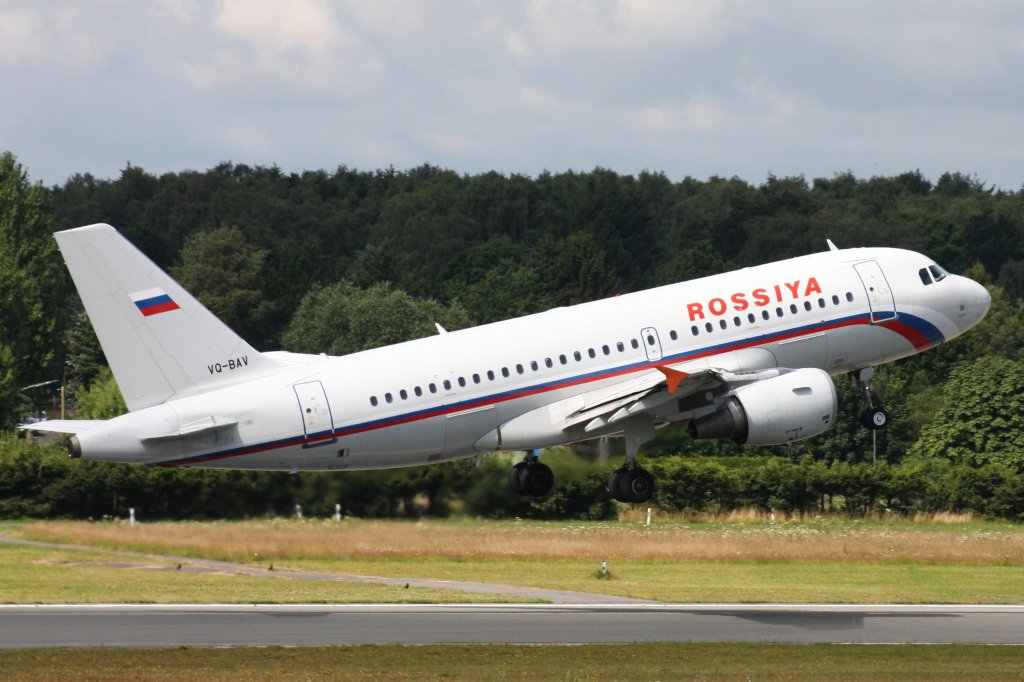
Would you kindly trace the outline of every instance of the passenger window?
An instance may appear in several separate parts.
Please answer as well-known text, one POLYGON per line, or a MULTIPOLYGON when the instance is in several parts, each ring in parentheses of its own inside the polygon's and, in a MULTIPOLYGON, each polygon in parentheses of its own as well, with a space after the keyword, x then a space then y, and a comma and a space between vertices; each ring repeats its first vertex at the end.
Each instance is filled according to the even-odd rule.
POLYGON ((545 358, 545 365, 548 369, 553 367, 553 362, 551 358, 545 358))
POLYGON ((576 361, 581 361, 582 357, 581 353, 578 351, 574 351, 573 356, 576 361))
POLYGON ((480 383, 480 378, 479 374, 474 373, 472 376, 473 383, 478 384, 480 383))
POLYGON ((495 375, 493 371, 488 369, 487 373, 487 377, 489 381, 494 381, 495 377, 495 375))
POLYGON ((567 358, 564 354, 560 354, 562 355, 559 355, 559 360, 562 365, 568 364, 567 363, 567 358))
POLYGON ((371 396, 370 399, 370 405, 376 407, 378 404, 378 400, 376 396, 371 396))
POLYGON ((452 386, 451 382, 447 379, 443 381, 443 385, 446 391, 447 390, 451 390, 452 386))
POLYGON ((674 330, 670 330, 670 339, 674 341, 675 340, 677 340, 678 336, 677 332, 674 330))
POLYGON ((790 304, 790 310, 792 314, 797 314, 798 310, 796 304, 790 304))
POLYGON ((459 376, 457 382, 458 380, 458 384, 461 388, 466 386, 466 381, 463 377, 459 376))
POLYGON ((631 345, 633 349, 637 349, 639 348, 639 344, 638 340, 634 338, 635 339, 631 339, 631 345))
POLYGON ((401 389, 399 393, 399 395, 402 400, 406 400, 408 398, 408 394, 406 390, 405 389, 401 389))
POLYGON ((534 361, 530 361, 530 366, 533 371, 537 371, 539 368, 538 362, 534 361))
POLYGON ((415 385, 414 389, 414 393, 417 397, 422 396, 422 391, 421 387, 415 385))
POLYGON ((763 310, 761 314, 762 314, 762 318, 767 322, 770 318, 770 314, 767 310, 763 310))
POLYGON ((503 367, 502 366, 501 371, 503 377, 507 378, 511 375, 507 367, 503 367))
POLYGON ((748 313, 748 322, 752 324, 756 322, 756 316, 752 313, 748 313))
POLYGON ((733 322, 734 322, 734 326, 738 327, 741 325, 742 321, 740 317, 739 316, 735 316, 733 322))
POLYGON ((516 364, 516 372, 521 375, 525 372, 524 368, 522 364, 516 364))
POLYGON ((849 303, 854 301, 854 297, 852 293, 847 291, 846 295, 846 299, 849 303))
POLYGON ((602 351, 605 356, 610 355, 610 349, 608 345, 603 345, 602 347, 602 351))
POLYGON ((713 328, 712 323, 708 322, 704 324, 707 332, 713 332, 713 328))
POLYGON ((718 321, 720 326, 723 330, 727 329, 728 325, 728 324, 725 319, 722 319, 718 321))
POLYGON ((777 317, 783 317, 784 313, 783 308, 779 307, 776 308, 776 313, 777 317))
POLYGON ((431 394, 436 393, 437 389, 435 384, 431 382, 428 386, 428 389, 431 394))
POLYGON ((595 349, 591 348, 589 349, 588 350, 588 355, 591 359, 596 358, 596 354, 595 349))
POLYGON ((804 301, 804 305, 805 311, 809 311, 808 312, 812 310, 812 305, 810 301, 804 301))
POLYGON ((699 334, 699 330, 697 326, 695 325, 691 327, 691 332, 693 336, 697 336, 699 334))
POLYGON ((385 401, 389 404, 393 402, 393 398, 392 394, 389 393, 385 393, 385 401))
POLYGON ((622 341, 616 343, 617 350, 620 352, 624 352, 624 345, 622 341))
POLYGON ((823 298, 819 298, 818 301, 819 308, 823 308, 822 309, 826 307, 826 302, 823 298))

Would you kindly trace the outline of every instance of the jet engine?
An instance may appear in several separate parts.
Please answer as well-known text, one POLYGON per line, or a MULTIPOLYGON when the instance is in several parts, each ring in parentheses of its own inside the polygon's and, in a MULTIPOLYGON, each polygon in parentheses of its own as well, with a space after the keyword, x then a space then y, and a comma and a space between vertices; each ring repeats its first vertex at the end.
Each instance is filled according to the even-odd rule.
POLYGON ((764 445, 780 444, 808 438, 824 432, 834 421, 837 411, 837 393, 831 377, 824 370, 807 368, 793 371, 736 388, 718 403, 719 410, 690 421, 689 432, 694 439, 729 438, 739 444, 764 445))

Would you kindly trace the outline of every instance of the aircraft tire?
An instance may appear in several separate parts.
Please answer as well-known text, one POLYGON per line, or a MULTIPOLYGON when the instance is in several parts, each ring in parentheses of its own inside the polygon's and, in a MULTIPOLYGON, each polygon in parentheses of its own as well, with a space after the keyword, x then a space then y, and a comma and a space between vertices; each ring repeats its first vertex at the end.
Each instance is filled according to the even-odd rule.
POLYGON ((626 472, 620 479, 619 485, 626 494, 626 502, 640 503, 648 501, 654 493, 655 487, 655 483, 653 475, 641 468, 637 467, 626 472))
POLYGON ((513 492, 522 495, 526 494, 523 484, 523 479, 527 469, 527 465, 526 462, 519 462, 512 467, 509 472, 509 485, 513 492))
POLYGON ((527 465, 519 477, 524 494, 536 497, 541 497, 548 494, 551 490, 554 484, 554 475, 550 468, 545 464, 538 462, 532 462, 527 465))
POLYGON ((884 428, 888 425, 889 417, 886 411, 880 407, 874 407, 864 410, 861 414, 861 422, 864 427, 870 430, 879 430, 884 428))

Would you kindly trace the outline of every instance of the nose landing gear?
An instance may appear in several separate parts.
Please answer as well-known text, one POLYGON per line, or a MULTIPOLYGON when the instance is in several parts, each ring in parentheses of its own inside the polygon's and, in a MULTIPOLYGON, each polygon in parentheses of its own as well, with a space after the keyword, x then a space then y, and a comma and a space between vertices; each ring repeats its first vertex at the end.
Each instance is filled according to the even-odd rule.
POLYGON ((873 368, 869 367, 860 370, 854 374, 859 391, 864 395, 864 406, 859 417, 860 423, 867 429, 874 431, 882 429, 888 425, 889 419, 888 414, 877 400, 873 400, 872 395, 871 380, 873 376, 873 368))

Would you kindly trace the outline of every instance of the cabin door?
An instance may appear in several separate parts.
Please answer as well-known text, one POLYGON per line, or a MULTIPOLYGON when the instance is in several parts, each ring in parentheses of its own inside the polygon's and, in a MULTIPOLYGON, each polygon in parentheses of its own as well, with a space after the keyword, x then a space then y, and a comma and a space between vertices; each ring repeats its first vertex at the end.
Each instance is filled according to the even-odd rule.
POLYGON ((312 381, 296 384, 293 387, 303 421, 304 435, 304 447, 311 447, 332 443, 337 440, 334 434, 333 417, 325 391, 320 381, 312 381))
POLYGON ((855 264, 854 267, 862 282, 866 292, 869 303, 872 324, 892 319, 897 316, 894 298, 887 281, 877 261, 873 260, 855 264))

